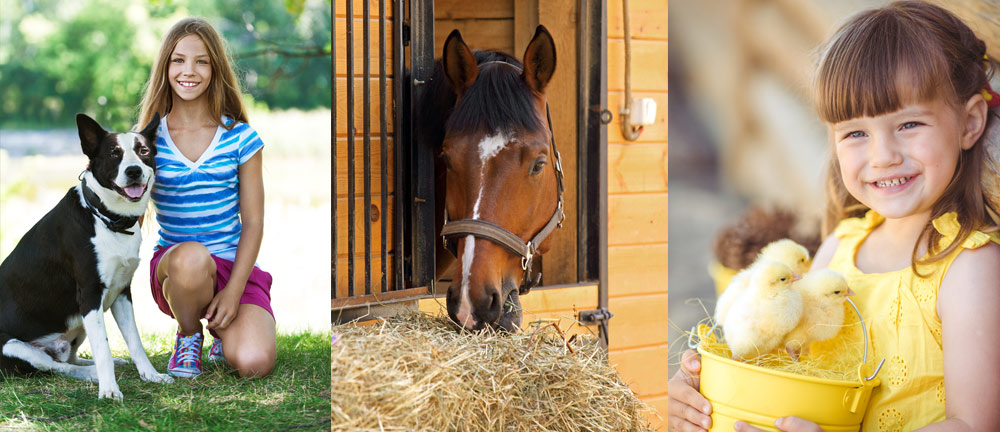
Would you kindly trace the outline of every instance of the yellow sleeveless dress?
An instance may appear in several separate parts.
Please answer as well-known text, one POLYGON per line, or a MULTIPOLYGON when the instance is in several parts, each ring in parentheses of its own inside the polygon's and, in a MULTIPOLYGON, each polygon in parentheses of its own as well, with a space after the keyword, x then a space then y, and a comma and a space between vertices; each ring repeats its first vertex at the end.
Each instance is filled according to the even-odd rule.
MULTIPOLYGON (((879 373, 881 385, 874 390, 863 422, 862 431, 899 432, 912 430, 945 419, 945 397, 941 323, 936 311, 937 295, 943 276, 961 250, 981 247, 991 241, 1000 242, 1000 236, 976 231, 955 251, 940 261, 918 267, 927 277, 916 276, 909 267, 888 273, 865 274, 855 266, 855 258, 859 247, 871 231, 885 219, 874 211, 869 211, 864 218, 851 218, 841 221, 834 233, 840 242, 828 268, 843 273, 856 294, 852 298, 863 316, 870 340, 868 359, 869 372, 883 357, 887 360, 879 373)), ((847 305, 845 327, 833 340, 812 344, 810 357, 830 355, 836 350, 844 350, 845 341, 858 341, 849 346, 857 349, 854 354, 860 363, 863 337, 856 313, 847 305)), ((934 220, 932 225, 945 237, 940 241, 943 248, 957 236, 960 226, 954 213, 948 213, 934 220)))

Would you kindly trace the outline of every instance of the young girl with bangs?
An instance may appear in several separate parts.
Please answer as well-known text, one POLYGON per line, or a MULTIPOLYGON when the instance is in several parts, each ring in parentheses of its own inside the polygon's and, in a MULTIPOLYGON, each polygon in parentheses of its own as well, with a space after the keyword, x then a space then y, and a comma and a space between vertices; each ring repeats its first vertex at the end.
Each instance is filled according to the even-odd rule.
POLYGON ((276 354, 275 322, 270 304, 271 275, 255 265, 263 233, 264 197, 262 178, 262 141, 248 124, 238 81, 232 69, 221 38, 205 20, 190 17, 175 24, 164 37, 142 101, 139 123, 147 122, 156 112, 163 115, 157 135, 156 180, 152 197, 160 237, 150 264, 150 281, 153 297, 162 311, 177 321, 178 329, 167 372, 179 377, 195 377, 201 373, 203 317, 214 339, 208 359, 229 362, 243 377, 266 376, 273 370, 276 354))
MULTIPOLYGON (((921 2, 899 2, 855 15, 833 36, 822 56, 814 82, 819 115, 827 123, 833 145, 827 184, 829 203, 824 230, 828 235, 814 258, 813 269, 828 268, 844 273, 867 325, 875 360, 886 359, 879 386, 873 391, 862 426, 862 431, 948 431, 995 430, 1000 421, 1000 309, 1000 236, 997 232, 997 209, 990 209, 981 184, 985 129, 1000 126, 1000 97, 987 84, 997 64, 986 56, 986 46, 962 21, 941 7, 921 2)), ((680 371, 670 380, 668 418, 670 431, 696 431, 711 428, 711 404, 698 392, 700 365, 695 351, 684 352, 680 371)), ((812 344, 813 357, 831 351, 837 340, 862 341, 863 336, 854 316, 834 341, 812 344)), ((781 431, 817 431, 822 429, 807 419, 783 417, 774 424, 781 431)), ((760 430, 739 421, 736 431, 760 430)))

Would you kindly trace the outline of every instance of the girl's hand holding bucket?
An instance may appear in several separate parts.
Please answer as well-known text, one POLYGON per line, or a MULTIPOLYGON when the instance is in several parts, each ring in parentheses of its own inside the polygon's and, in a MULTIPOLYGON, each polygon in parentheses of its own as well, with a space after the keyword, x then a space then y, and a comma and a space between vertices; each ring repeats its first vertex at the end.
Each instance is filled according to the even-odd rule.
POLYGON ((681 432, 696 431, 707 431, 712 425, 710 416, 712 411, 711 403, 700 393, 700 376, 701 366, 698 354, 695 350, 686 350, 682 356, 681 368, 670 380, 668 386, 669 399, 668 404, 668 430, 681 432))

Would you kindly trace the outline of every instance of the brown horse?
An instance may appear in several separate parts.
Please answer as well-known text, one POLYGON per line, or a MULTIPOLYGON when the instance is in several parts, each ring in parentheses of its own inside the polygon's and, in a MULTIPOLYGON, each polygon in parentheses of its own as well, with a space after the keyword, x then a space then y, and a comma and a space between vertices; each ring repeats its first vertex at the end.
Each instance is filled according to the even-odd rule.
POLYGON ((423 105, 434 120, 427 127, 428 138, 442 143, 438 164, 438 197, 444 196, 444 204, 438 206, 438 231, 445 239, 437 254, 439 276, 455 263, 454 275, 446 298, 450 318, 470 330, 491 326, 513 331, 520 327, 521 315, 519 297, 539 280, 530 274, 533 258, 550 248, 546 238, 562 220, 562 172, 547 116, 546 86, 553 75, 556 59, 553 39, 544 27, 539 26, 525 51, 523 63, 498 51, 471 51, 456 29, 449 35, 428 90, 428 99, 423 105))

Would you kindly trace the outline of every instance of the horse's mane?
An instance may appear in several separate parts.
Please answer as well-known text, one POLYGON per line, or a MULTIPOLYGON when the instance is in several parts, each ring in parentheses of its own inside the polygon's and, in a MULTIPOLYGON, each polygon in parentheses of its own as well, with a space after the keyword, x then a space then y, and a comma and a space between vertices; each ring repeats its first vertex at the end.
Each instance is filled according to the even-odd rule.
POLYGON ((519 131, 538 132, 544 129, 544 125, 536 113, 532 91, 521 77, 522 64, 510 55, 495 51, 476 50, 474 55, 480 67, 478 77, 475 82, 458 102, 447 121, 446 130, 459 133, 482 133, 489 135, 519 131), (517 68, 495 63, 484 64, 488 62, 504 62, 515 66, 517 68))

